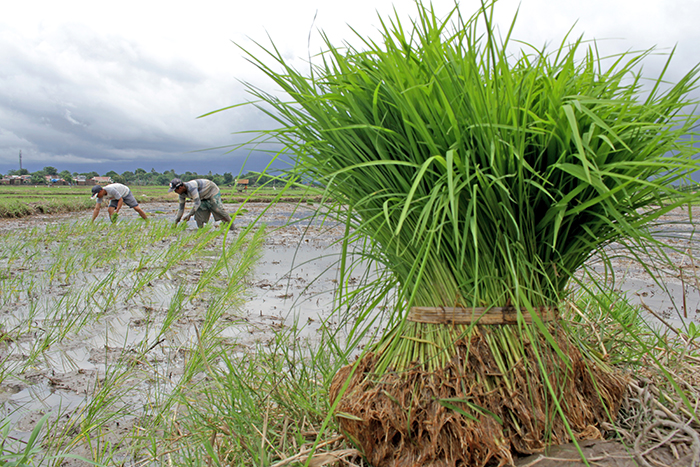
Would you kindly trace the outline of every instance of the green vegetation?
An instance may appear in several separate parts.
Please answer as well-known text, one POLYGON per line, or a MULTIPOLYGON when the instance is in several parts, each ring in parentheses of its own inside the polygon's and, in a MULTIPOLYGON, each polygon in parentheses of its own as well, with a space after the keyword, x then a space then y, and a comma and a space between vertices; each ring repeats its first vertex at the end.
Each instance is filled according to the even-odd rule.
MULTIPOLYGON (((147 224, 122 220, 113 226, 106 219, 102 222, 68 222, 0 235, 0 383, 2 390, 20 385, 40 391, 45 381, 67 400, 66 405, 40 406, 47 413, 29 424, 21 418, 31 407, 10 408, 0 423, 0 465, 61 465, 68 458, 84 458, 99 465, 288 465, 292 467, 331 458, 346 458, 357 465, 365 465, 354 448, 340 438, 337 424, 329 418, 329 382, 358 343, 346 342, 342 329, 353 326, 355 314, 328 314, 327 331, 316 341, 305 340, 300 326, 281 328, 254 346, 244 346, 238 336, 249 333, 250 325, 237 309, 245 299, 249 272, 262 248, 263 231, 255 228, 234 237, 224 229, 185 230, 157 220, 147 224), (94 341, 95 352, 88 357, 100 370, 81 370, 81 356, 70 349, 85 341, 94 341), (82 382, 85 391, 76 395, 63 388, 70 377, 82 382), (25 442, 16 440, 22 426, 28 426, 25 442)), ((570 333, 587 352, 595 352, 615 365, 628 367, 644 378, 645 402, 626 407, 629 416, 616 434, 631 446, 641 429, 626 422, 653 424, 656 399, 648 395, 657 393, 660 406, 676 413, 683 404, 670 383, 664 383, 663 372, 673 373, 678 381, 692 381, 700 354, 698 336, 651 329, 621 294, 578 291, 562 311, 570 333)))
MULTIPOLYGON (((222 175, 209 173, 203 174, 187 171, 181 174, 176 173, 173 169, 160 173, 153 169, 149 172, 138 167, 135 171, 126 171, 121 174, 111 170, 101 176, 112 178, 113 182, 125 184, 146 186, 150 185, 167 186, 172 178, 176 177, 186 181, 200 178, 212 180, 221 187, 228 186, 235 186, 238 179, 246 179, 251 186, 283 186, 286 182, 284 176, 279 174, 275 175, 273 170, 268 173, 250 172, 234 175, 228 171, 222 175)), ((25 175, 30 175, 30 185, 48 185, 59 186, 76 184, 77 178, 81 176, 88 180, 102 175, 96 172, 74 173, 64 170, 60 172, 55 168, 50 166, 31 173, 26 169, 8 171, 7 177, 25 175), (49 175, 52 181, 46 180, 49 175)))
MULTIPOLYGON (((385 21, 383 43, 365 43, 366 50, 332 47, 310 77, 287 67, 282 56, 270 53, 281 73, 257 62, 297 103, 278 101, 263 91, 251 90, 270 104, 283 127, 268 134, 288 145, 298 164, 285 190, 262 187, 243 193, 225 188, 224 199, 318 202, 318 220, 343 226, 334 310, 320 310, 321 336, 306 340, 302 325, 270 327, 253 345, 246 337, 259 329, 242 312, 253 268, 264 247, 266 228, 253 224, 235 233, 223 228, 186 229, 154 218, 150 223, 84 219, 0 234, 0 392, 24 390, 60 397, 60 403, 41 405, 41 410, 7 404, 0 422, 0 465, 60 465, 69 457, 88 459, 79 465, 303 466, 347 462, 354 465, 457 463, 499 464, 555 441, 600 436, 624 443, 639 464, 657 449, 667 448, 679 463, 699 458, 700 332, 685 304, 676 311, 690 318, 679 327, 658 324, 617 289, 621 256, 649 272, 655 280, 700 285, 692 196, 676 187, 696 166, 689 142, 678 137, 691 133, 697 118, 682 115, 694 74, 674 86, 660 85, 638 100, 641 78, 629 73, 647 52, 603 59, 579 40, 550 54, 536 49, 514 56, 490 34, 478 35, 477 20, 491 32, 489 9, 467 20, 455 16, 444 23, 422 8, 413 30, 385 21), (406 319, 416 305, 435 307, 503 306, 516 312, 516 323, 504 325, 418 323, 406 319), (444 426, 452 435, 474 434, 463 444, 441 435, 444 426), (544 323, 542 308, 557 308, 558 320, 544 323), (325 186, 319 203, 316 189, 304 185, 310 179, 325 186), (683 223, 668 221, 688 205, 683 223), (83 384, 65 390, 66 377, 83 384)), ((89 187, 0 187, 0 200, 25 204, 36 198, 89 199, 89 187)), ((163 186, 131 186, 139 202, 176 200, 163 186)), ((320 231, 298 222, 280 236, 320 231)))
POLYGON ((23 202, 17 199, 7 198, 4 197, 0 199, 0 218, 17 218, 29 216, 38 213, 54 213, 80 211, 88 209, 95 204, 88 199, 78 199, 62 198, 51 200, 42 200, 30 202, 23 202))
MULTIPOLYGON (((103 465, 125 455, 143 459, 157 440, 156 456, 163 452, 168 442, 178 439, 178 450, 187 451, 189 444, 201 448, 201 436, 209 437, 210 433, 191 434, 184 442, 177 435, 165 440, 158 434, 175 422, 181 431, 203 413, 189 411, 210 391, 219 391, 204 384, 202 378, 224 359, 231 358, 230 345, 223 336, 237 322, 247 275, 260 253, 264 230, 246 231, 235 237, 225 229, 175 230, 168 221, 143 223, 123 221, 113 224, 83 220, 52 225, 42 229, 33 229, 25 235, 4 234, 0 236, 0 306, 3 311, 13 309, 12 315, 3 315, 0 337, 0 384, 29 384, 28 375, 38 369, 78 368, 69 350, 72 342, 95 339, 104 340, 103 357, 105 365, 103 374, 86 375, 85 401, 77 407, 57 407, 37 428, 46 423, 41 449, 36 450, 31 438, 26 448, 9 437, 10 420, 23 412, 6 414, 0 425, 4 429, 2 465, 29 452, 52 456, 78 452, 103 465), (139 327, 120 322, 132 309, 142 309, 139 327), (114 353, 109 349, 116 345, 120 350, 114 353)), ((197 448, 194 459, 207 454, 197 448)))
POLYGON ((397 18, 381 19, 380 41, 356 38, 363 46, 325 44, 327 50, 309 68, 294 69, 275 46, 247 56, 292 100, 283 100, 250 84, 253 96, 281 126, 264 132, 266 138, 281 142, 296 162, 294 172, 299 180, 316 180, 336 203, 328 214, 349 227, 345 246, 365 241, 367 257, 376 259, 389 273, 374 284, 376 295, 365 303, 352 303, 353 295, 338 306, 371 308, 387 294, 397 294, 389 331, 371 351, 337 375, 331 395, 343 431, 376 466, 424 463, 477 465, 510 462, 513 455, 536 452, 548 445, 580 438, 588 427, 614 422, 626 385, 626 376, 591 353, 582 353, 557 320, 548 323, 544 312, 561 309, 578 272, 590 257, 616 241, 638 248, 659 246, 646 226, 675 208, 691 203, 695 196, 675 188, 699 168, 694 141, 696 122, 689 94, 697 85, 697 67, 671 86, 663 75, 649 81, 635 72, 652 50, 604 58, 594 45, 577 38, 552 50, 538 49, 510 38, 511 25, 502 39, 492 22, 495 1, 465 19, 456 8, 447 20, 438 19, 430 8, 418 4, 418 18, 406 28, 397 18), (463 324, 472 308, 504 307, 517 315, 506 325, 463 324), (446 308, 456 315, 437 325, 415 319, 415 307, 446 308))
POLYGON ((89 187, 75 187, 61 186, 61 187, 0 185, 0 218, 17 218, 29 216, 38 213, 55 213, 87 210, 94 206, 94 202, 90 200, 90 194, 89 187))
MULTIPOLYGON (((39 213, 45 214, 88 210, 94 208, 94 203, 91 199, 90 186, 40 186, 0 185, 0 218, 17 218, 29 216, 39 213)), ((268 185, 252 186, 245 190, 241 190, 235 187, 221 187, 222 202, 230 204, 234 204, 246 202, 269 202, 278 198, 282 191, 268 185)), ((167 202, 177 202, 177 195, 167 192, 167 187, 152 185, 130 185, 131 191, 140 203, 167 202)), ((288 202, 319 202, 321 198, 321 190, 306 187, 285 191, 282 200, 288 202)))

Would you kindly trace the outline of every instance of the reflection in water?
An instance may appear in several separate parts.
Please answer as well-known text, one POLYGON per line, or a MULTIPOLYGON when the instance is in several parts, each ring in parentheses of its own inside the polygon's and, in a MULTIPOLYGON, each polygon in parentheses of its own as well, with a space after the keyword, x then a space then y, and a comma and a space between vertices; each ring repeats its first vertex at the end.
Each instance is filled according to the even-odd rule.
MULTIPOLYGON (((41 355, 21 379, 5 378, 0 385, 0 399, 5 415, 13 425, 13 436, 25 439, 41 411, 72 412, 85 405, 104 382, 105 374, 118 363, 138 365, 144 373, 160 374, 156 384, 146 377, 128 382, 133 390, 123 396, 122 404, 140 405, 148 391, 167 394, 177 383, 191 348, 196 344, 208 306, 207 297, 189 298, 183 296, 183 288, 195 284, 200 273, 218 257, 215 247, 182 264, 175 264, 163 275, 155 274, 148 260, 124 259, 108 266, 73 273, 70 284, 59 281, 32 284, 39 294, 19 288, 17 294, 7 289, 0 296, 0 322, 7 330, 29 321, 35 334, 27 333, 7 346, 12 347, 13 359, 2 360, 7 375, 11 366, 21 366, 29 355, 41 355), (61 329, 68 329, 80 320, 81 331, 75 335, 61 335, 61 329), (133 281, 145 281, 145 287, 135 288, 133 281), (137 360, 145 352, 148 356, 147 362, 137 360)), ((271 227, 288 226, 270 232, 261 258, 248 281, 244 303, 230 303, 218 323, 220 337, 231 344, 232 352, 250 349, 273 338, 276 332, 295 328, 298 337, 312 340, 341 321, 332 315, 337 287, 339 246, 335 243, 344 231, 315 218, 304 242, 299 242, 300 236, 310 224, 302 220, 311 211, 303 206, 276 206, 261 216, 260 221, 271 227), (292 218, 297 224, 287 225, 292 218)), ((642 265, 622 258, 613 259, 617 276, 614 286, 627 293, 633 303, 645 304, 674 326, 682 327, 684 320, 700 320, 700 294, 692 257, 668 249, 672 262, 686 266, 687 280, 671 270, 664 278, 666 290, 655 284, 642 265)), ((679 217, 666 217, 657 230, 670 244, 694 253, 697 248, 693 224, 679 217)), ((0 222, 0 231, 24 232, 28 227, 40 227, 53 222, 72 222, 85 217, 90 213, 73 213, 0 222)), ((8 277, 24 287, 41 276, 35 271, 20 268, 16 265, 0 264, 0 270, 9 271, 8 277)), ((153 219, 174 220, 177 204, 143 204, 153 219)), ((252 204, 236 218, 236 226, 242 227, 255 221, 268 205, 252 204)), ((118 222, 138 221, 138 215, 127 208, 118 222)), ((367 271, 357 268, 347 282, 355 281, 367 271)), ((650 313, 644 313, 649 322, 660 323, 650 313)), ((36 264, 50 266, 48 259, 39 258, 36 264)), ((159 251, 151 251, 154 260, 159 260, 159 251)), ((197 229, 192 220, 187 229, 197 229)), ((238 205, 227 205, 231 213, 238 205)), ((610 251, 617 252, 618 245, 612 245, 610 251)), ((161 249, 170 247, 166 241, 161 249)))
MULTIPOLYGON (((21 291, 15 296, 6 293, 0 297, 0 323, 8 329, 28 323, 37 330, 10 344, 14 367, 19 368, 30 355, 41 355, 31 365, 31 375, 15 382, 5 378, 0 387, 5 417, 12 422, 12 436, 25 439, 42 412, 69 413, 80 410, 95 397, 110 372, 136 364, 144 374, 128 383, 130 390, 121 396, 120 404, 133 405, 135 414, 148 393, 166 394, 176 385, 183 372, 189 350, 196 345, 209 304, 206 297, 183 297, 183 290, 193 289, 202 271, 217 260, 220 246, 213 246, 181 264, 177 262, 163 274, 150 262, 163 263, 162 251, 145 251, 142 258, 120 258, 107 266, 73 271, 69 284, 57 277, 49 280, 47 272, 57 260, 55 256, 36 256, 33 269, 19 271, 18 284, 32 281, 34 292, 21 291), (157 383, 148 380, 147 372, 158 373, 157 383), (140 361, 141 355, 147 355, 147 361, 140 361)), ((296 328, 298 338, 315 340, 325 328, 338 325, 331 315, 338 276, 338 248, 335 244, 342 234, 342 229, 321 225, 322 219, 305 222, 308 208, 289 205, 269 210, 259 220, 270 227, 287 225, 292 218, 296 223, 270 232, 260 259, 248 280, 245 300, 242 304, 230 303, 219 323, 219 336, 239 350, 254 349, 257 344, 273 338, 276 332, 296 328), (300 235, 310 226, 305 242, 300 243, 300 235)), ((90 213, 73 213, 49 218, 30 218, 3 224, 0 229, 23 232, 29 227, 43 228, 45 224, 60 222, 74 223, 90 213)), ((154 220, 174 220, 176 204, 158 205, 143 204, 154 220)), ((267 205, 250 205, 235 221, 239 228, 254 222, 267 205)), ((140 222, 135 212, 125 209, 118 222, 140 222)), ((81 245, 57 247, 76 248, 72 254, 67 249, 65 257, 80 256, 81 245)), ((171 248, 165 240, 150 250, 171 248)), ((187 229, 197 229, 193 220, 187 229)), ((106 218, 97 220, 108 226, 106 218)), ((10 270, 14 265, 0 264, 10 270)), ((365 273, 358 269, 353 274, 365 273)))

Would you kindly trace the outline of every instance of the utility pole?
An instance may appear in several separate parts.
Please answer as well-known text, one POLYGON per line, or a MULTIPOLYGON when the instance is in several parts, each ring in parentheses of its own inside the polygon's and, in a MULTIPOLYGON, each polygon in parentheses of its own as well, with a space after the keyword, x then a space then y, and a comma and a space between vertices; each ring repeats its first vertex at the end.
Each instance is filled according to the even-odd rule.
POLYGON ((22 169, 22 158, 21 149, 19 152, 19 166, 21 172, 22 169))

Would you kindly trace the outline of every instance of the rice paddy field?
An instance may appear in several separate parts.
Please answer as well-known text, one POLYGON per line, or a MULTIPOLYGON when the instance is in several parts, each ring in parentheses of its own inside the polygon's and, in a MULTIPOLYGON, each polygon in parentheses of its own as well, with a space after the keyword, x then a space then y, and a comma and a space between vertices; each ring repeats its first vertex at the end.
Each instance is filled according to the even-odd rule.
MULTIPOLYGON (((346 272, 338 262, 344 227, 307 217, 316 207, 310 201, 269 204, 252 200, 243 204, 226 191, 227 207, 235 216, 235 232, 214 224, 198 230, 195 224, 172 226, 178 204, 163 186, 132 189, 150 218, 147 223, 125 206, 113 225, 103 211, 94 223, 90 223, 89 187, 1 189, 1 206, 43 201, 82 207, 71 212, 8 216, 0 221, 0 465, 133 466, 208 465, 238 466, 367 465, 356 449, 339 435, 328 399, 329 381, 341 366, 351 362, 382 328, 384 303, 375 304, 376 317, 366 329, 356 330, 356 309, 335 307, 341 294, 354 294, 362 302, 362 284, 381 273, 370 263, 346 272)), ((700 294, 697 225, 700 208, 670 212, 654 229, 667 246, 662 254, 627 250, 623 245, 612 245, 607 251, 615 270, 603 269, 594 257, 581 275, 590 288, 573 290, 562 316, 577 337, 611 364, 628 371, 631 379, 619 419, 580 446, 594 465, 673 465, 697 465, 700 458, 698 407, 700 400, 700 294)), ((579 459, 579 451, 573 449, 517 459, 517 465, 570 465, 562 459, 579 459)))
MULTIPOLYGON (((94 207, 94 202, 90 200, 91 195, 90 190, 92 185, 71 186, 0 185, 0 218, 18 218, 38 214, 47 214, 78 211, 94 207)), ((251 201, 268 202, 277 195, 277 189, 270 187, 251 187, 245 190, 240 190, 235 187, 220 187, 223 203, 239 203, 245 200, 251 201)), ((132 192, 140 203, 167 202, 177 202, 177 195, 167 192, 168 186, 131 186, 132 192)), ((289 191, 285 201, 294 201, 304 199, 317 200, 319 196, 316 192, 298 188, 289 191)))

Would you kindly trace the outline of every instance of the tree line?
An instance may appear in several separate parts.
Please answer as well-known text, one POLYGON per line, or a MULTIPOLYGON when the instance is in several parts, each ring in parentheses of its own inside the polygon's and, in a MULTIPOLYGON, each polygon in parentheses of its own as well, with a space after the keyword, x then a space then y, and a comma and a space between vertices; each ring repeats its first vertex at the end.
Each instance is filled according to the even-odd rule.
MULTIPOLYGON (((71 183, 79 176, 84 176, 86 180, 99 176, 110 177, 113 182, 129 185, 152 185, 167 186, 173 178, 179 178, 186 182, 195 179, 206 179, 214 181, 218 186, 231 186, 235 184, 237 179, 247 179, 250 185, 260 185, 264 184, 279 185, 285 183, 276 176, 268 174, 262 174, 255 172, 249 172, 236 178, 230 171, 223 174, 214 174, 210 171, 205 175, 188 171, 179 174, 173 169, 160 173, 152 168, 150 172, 140 168, 133 171, 126 171, 120 174, 114 171, 109 171, 102 175, 97 172, 71 172, 67 170, 59 171, 54 167, 47 166, 42 169, 31 173, 26 169, 11 170, 5 175, 31 175, 31 184, 47 184, 46 176, 54 176, 71 183)), ((1 179, 4 174, 0 174, 1 179)))

